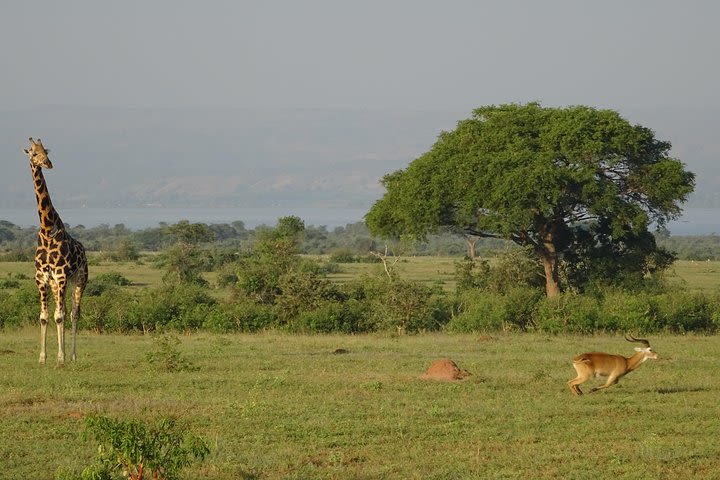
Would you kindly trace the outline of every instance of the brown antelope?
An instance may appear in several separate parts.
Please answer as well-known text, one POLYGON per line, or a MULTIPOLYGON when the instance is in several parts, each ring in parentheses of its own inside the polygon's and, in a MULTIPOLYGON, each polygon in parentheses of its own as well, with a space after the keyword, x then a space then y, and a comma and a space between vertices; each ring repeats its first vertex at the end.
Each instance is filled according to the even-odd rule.
POLYGON ((609 377, 603 386, 592 388, 592 392, 609 387, 617 383, 619 379, 635 369, 648 359, 656 360, 659 356, 651 348, 648 340, 631 337, 625 337, 627 341, 641 343, 644 347, 635 347, 636 353, 630 357, 597 352, 584 353, 573 358, 573 366, 577 372, 577 377, 566 382, 574 395, 582 395, 579 385, 594 377, 609 377))

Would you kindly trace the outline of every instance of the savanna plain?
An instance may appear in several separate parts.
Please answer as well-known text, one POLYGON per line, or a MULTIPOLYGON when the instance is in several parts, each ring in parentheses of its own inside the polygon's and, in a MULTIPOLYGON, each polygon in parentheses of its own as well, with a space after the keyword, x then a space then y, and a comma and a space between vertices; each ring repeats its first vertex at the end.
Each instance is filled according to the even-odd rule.
MULTIPOLYGON (((281 332, 179 335, 179 351, 194 367, 184 371, 157 371, 145 358, 156 339, 150 335, 96 334, 82 329, 78 342, 78 360, 61 368, 37 364, 39 329, 26 327, 0 331, 0 479, 54 479, 60 471, 78 471, 95 459, 98 443, 84 435, 84 417, 95 415, 152 420, 167 415, 178 419, 207 441, 211 449, 208 458, 181 471, 184 479, 298 479, 629 478, 720 478, 720 379, 720 336, 660 334, 649 338, 660 359, 647 362, 608 390, 573 398, 565 382, 575 376, 571 357, 589 350, 631 355, 633 346, 619 335, 553 336, 536 333, 448 334, 291 335, 281 332), (441 382, 420 379, 422 372, 437 358, 450 358, 472 375, 461 381, 441 382)), ((717 263, 677 262, 674 280, 692 289, 717 292, 717 263)), ((422 271, 442 281, 453 263, 432 259, 409 262, 407 275, 422 271)), ((136 282, 156 282, 151 270, 123 271, 123 265, 111 266, 136 282)), ((50 328, 48 358, 54 358, 56 343, 50 328)), ((23 271, 31 265, 5 263, 2 268, 23 271)), ((600 384, 599 378, 583 386, 585 391, 600 384)))

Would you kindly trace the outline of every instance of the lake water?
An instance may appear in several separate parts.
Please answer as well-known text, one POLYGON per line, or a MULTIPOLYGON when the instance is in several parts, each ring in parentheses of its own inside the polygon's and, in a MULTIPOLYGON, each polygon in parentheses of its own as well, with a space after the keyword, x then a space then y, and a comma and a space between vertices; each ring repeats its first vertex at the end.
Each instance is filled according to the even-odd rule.
MULTIPOLYGON (((106 224, 110 225, 123 224, 127 227, 134 230, 158 226, 159 222, 175 223, 180 220, 207 223, 229 223, 239 220, 244 222, 246 228, 254 228, 261 224, 274 225, 279 217, 294 215, 303 219, 306 225, 323 226, 331 228, 361 221, 369 208, 286 207, 238 208, 221 207, 185 208, 150 207, 142 208, 112 208, 102 209, 86 208, 64 209, 60 212, 63 220, 73 226, 80 224, 90 227, 106 224)), ((679 220, 670 223, 668 227, 673 235, 695 235, 720 233, 720 209, 688 208, 679 220)), ((34 226, 38 224, 37 212, 31 208, 26 209, 0 209, 0 220, 6 220, 22 227, 34 226)))

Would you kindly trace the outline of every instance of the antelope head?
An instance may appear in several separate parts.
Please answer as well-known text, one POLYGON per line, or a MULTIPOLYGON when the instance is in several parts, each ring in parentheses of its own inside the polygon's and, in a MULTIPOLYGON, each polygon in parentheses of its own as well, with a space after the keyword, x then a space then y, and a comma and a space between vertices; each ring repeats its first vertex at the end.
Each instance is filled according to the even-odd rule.
POLYGON ((648 340, 644 339, 640 339, 633 337, 631 334, 629 339, 626 335, 625 339, 630 342, 636 342, 641 343, 644 347, 635 347, 634 350, 644 355, 643 361, 650 359, 654 360, 658 359, 658 354, 654 351, 652 349, 648 340))

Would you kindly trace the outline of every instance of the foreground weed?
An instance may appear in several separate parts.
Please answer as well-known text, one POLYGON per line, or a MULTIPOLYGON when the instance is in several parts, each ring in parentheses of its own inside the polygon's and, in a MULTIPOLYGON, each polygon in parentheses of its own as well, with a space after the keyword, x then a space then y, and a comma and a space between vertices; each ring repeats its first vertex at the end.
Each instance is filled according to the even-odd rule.
MULTIPOLYGON (((211 452, 203 439, 188 432, 186 428, 170 418, 163 418, 153 425, 148 425, 139 421, 131 420, 125 421, 102 416, 91 416, 86 419, 86 433, 99 442, 97 459, 95 464, 84 469, 78 479, 83 480, 113 480, 124 477, 133 480, 151 479, 156 480, 176 480, 181 469, 205 458, 211 452)), ((79 477, 65 474, 57 477, 62 480, 74 480, 79 477)))
POLYGON ((152 350, 147 352, 145 356, 148 363, 157 371, 170 372, 189 371, 193 371, 197 369, 192 362, 183 356, 178 347, 180 343, 180 339, 174 335, 159 335, 154 337, 152 350))

